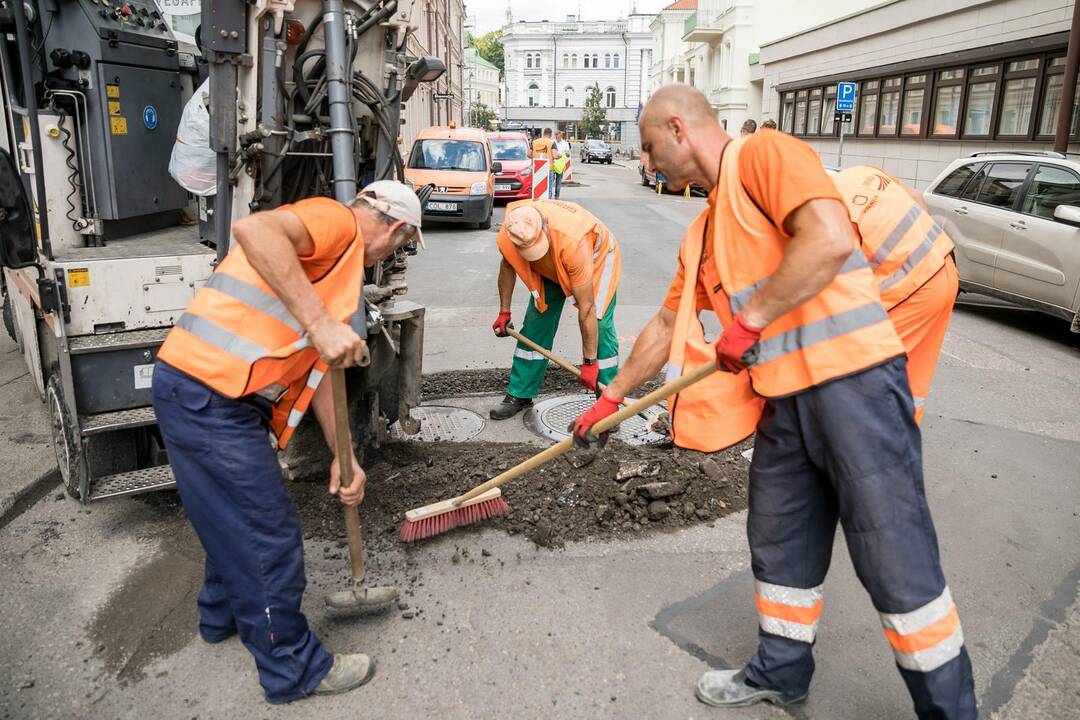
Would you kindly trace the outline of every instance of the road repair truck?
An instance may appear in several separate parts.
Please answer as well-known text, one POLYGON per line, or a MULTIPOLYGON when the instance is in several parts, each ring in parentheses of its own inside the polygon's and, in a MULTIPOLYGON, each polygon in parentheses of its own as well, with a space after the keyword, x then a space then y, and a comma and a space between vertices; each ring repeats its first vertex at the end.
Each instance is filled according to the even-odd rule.
MULTIPOLYGON (((83 502, 173 486, 173 481, 149 401, 155 355, 166 334, 229 248, 231 222, 246 214, 317 195, 350 198, 358 184, 403 175, 398 140, 401 108, 421 83, 437 79, 446 69, 439 58, 409 56, 406 43, 413 29, 414 0, 203 0, 195 47, 179 43, 156 0, 0 0, 0 88, 4 100, 0 131, 0 258, 3 264, 4 320, 50 413, 57 464, 68 493, 83 502), (170 175, 170 161, 185 109, 194 101, 203 104, 211 186, 197 200, 170 175)), ((417 433, 420 424, 408 413, 419 401, 424 309, 404 299, 407 250, 368 271, 364 287, 365 307, 350 323, 369 341, 371 365, 350 372, 349 391, 354 436, 376 445, 396 421, 405 433, 417 433)), ((300 464, 304 444, 299 434, 282 462, 300 464)))

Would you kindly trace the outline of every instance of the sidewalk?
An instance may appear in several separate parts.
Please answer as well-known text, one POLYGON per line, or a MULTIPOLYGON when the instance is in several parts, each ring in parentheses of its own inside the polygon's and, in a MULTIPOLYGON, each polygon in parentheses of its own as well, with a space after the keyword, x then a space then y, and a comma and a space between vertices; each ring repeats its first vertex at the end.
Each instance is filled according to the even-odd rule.
POLYGON ((58 477, 55 473, 56 462, 51 442, 51 425, 46 408, 34 385, 18 346, 4 333, 0 333, 0 457, 5 458, 6 472, 0 474, 0 526, 4 525, 23 499, 34 500, 42 493, 52 488, 58 477))

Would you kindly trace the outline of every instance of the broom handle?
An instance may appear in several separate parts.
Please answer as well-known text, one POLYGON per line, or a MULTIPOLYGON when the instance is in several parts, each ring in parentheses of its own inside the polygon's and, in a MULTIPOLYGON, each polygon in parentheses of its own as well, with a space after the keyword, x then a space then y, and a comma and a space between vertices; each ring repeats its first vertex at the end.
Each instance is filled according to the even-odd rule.
MULTIPOLYGON (((575 366, 512 329, 508 327, 506 334, 543 355, 551 361, 578 377, 581 375, 579 368, 575 366)), ((598 382, 598 386, 602 391, 606 386, 598 382)))
MULTIPOLYGON (((681 391, 717 371, 717 366, 713 363, 708 363, 677 379, 660 387, 596 423, 590 431, 590 435, 596 436, 611 429, 620 423, 648 408, 681 391)), ((460 496, 451 502, 456 507, 492 489, 502 485, 569 451, 573 447, 574 438, 570 437, 550 447, 460 496)))
MULTIPOLYGON (((348 415, 345 369, 336 368, 331 371, 331 378, 335 424, 335 436, 336 456, 340 473, 340 483, 342 488, 350 488, 354 481, 352 462, 352 445, 348 415)), ((365 563, 363 539, 358 507, 343 505, 353 582, 362 581, 365 575, 365 563)))

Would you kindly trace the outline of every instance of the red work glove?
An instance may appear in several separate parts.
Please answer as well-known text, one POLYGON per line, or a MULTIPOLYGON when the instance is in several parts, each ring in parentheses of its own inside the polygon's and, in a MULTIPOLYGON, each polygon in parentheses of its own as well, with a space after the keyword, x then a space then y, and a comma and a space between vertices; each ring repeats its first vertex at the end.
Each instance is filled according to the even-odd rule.
POLYGON ((717 365, 720 370, 735 373, 740 372, 757 360, 757 346, 763 328, 756 328, 748 324, 741 313, 734 318, 734 323, 723 331, 715 346, 716 358, 717 365))
POLYGON ((593 359, 590 363, 583 363, 580 367, 580 381, 583 386, 590 390, 595 392, 597 388, 599 368, 597 360, 593 359))
POLYGON ((492 325, 495 334, 500 337, 503 337, 507 335, 507 329, 513 329, 513 325, 510 321, 511 317, 511 311, 501 311, 499 314, 497 319, 492 325))
POLYGON ((594 425, 601 420, 613 414, 618 410, 623 398, 611 398, 604 392, 594 404, 573 423, 569 429, 577 446, 587 448, 593 440, 598 440, 601 447, 605 445, 610 431, 602 433, 597 439, 590 436, 589 432, 594 425))

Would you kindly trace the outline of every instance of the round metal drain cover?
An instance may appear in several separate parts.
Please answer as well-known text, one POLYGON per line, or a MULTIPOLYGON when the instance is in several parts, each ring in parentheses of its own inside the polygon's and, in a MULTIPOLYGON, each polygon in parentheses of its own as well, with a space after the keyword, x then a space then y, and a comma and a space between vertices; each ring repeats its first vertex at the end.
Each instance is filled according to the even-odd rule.
POLYGON ((421 428, 418 434, 412 435, 404 434, 398 422, 391 426, 390 435, 393 440, 433 442, 465 442, 479 435, 485 425, 483 418, 476 413, 466 409, 448 406, 432 406, 415 407, 410 414, 421 422, 421 428))
MULTIPOLYGON (((591 395, 580 394, 549 398, 536 403, 526 411, 524 418, 525 425, 533 432, 548 439, 559 441, 569 437, 568 427, 595 402, 591 395)), ((622 423, 614 437, 630 445, 656 444, 669 440, 667 436, 656 433, 649 429, 649 423, 663 411, 655 406, 643 412, 648 421, 636 415, 622 423)))

